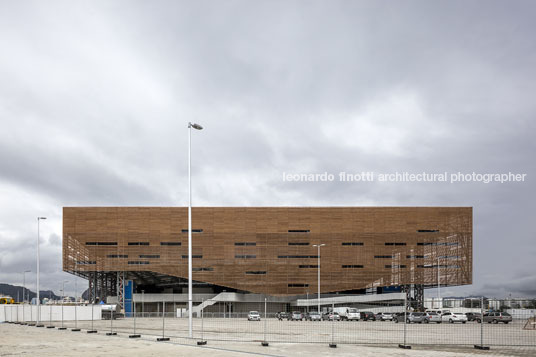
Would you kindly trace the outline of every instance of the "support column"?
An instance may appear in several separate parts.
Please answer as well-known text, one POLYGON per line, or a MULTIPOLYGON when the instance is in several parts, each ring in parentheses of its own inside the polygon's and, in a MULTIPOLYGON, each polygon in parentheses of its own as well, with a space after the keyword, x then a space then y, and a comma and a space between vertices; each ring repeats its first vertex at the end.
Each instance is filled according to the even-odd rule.
POLYGON ((121 309, 125 308, 124 307, 124 273, 122 272, 117 272, 117 287, 116 294, 117 292, 118 303, 121 309))
POLYGON ((98 294, 101 301, 102 301, 106 298, 105 294, 106 296, 105 285, 106 287, 105 281, 107 273, 101 273, 99 277, 99 286, 97 290, 97 294, 98 294))
POLYGON ((406 295, 406 300, 405 298, 406 304, 405 309, 407 310, 408 308, 412 306, 411 301, 412 301, 411 292, 411 285, 402 285, 401 287, 402 293, 403 291, 406 295))
POLYGON ((93 277, 93 303, 97 302, 96 301, 97 293, 97 276, 96 272, 94 272, 92 273, 93 277))
POLYGON ((93 279, 94 273, 90 272, 88 275, 88 299, 89 303, 93 303, 94 302, 93 287, 93 279))
POLYGON ((414 294, 415 302, 416 306, 415 306, 418 311, 424 311, 424 285, 420 284, 415 284, 414 287, 414 294))

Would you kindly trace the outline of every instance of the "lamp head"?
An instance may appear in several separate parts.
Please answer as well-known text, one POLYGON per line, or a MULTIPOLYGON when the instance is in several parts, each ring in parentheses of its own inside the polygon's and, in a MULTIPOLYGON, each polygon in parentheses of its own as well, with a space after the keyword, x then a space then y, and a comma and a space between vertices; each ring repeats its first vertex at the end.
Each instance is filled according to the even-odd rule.
POLYGON ((193 128, 197 130, 201 130, 204 128, 200 125, 195 123, 191 123, 191 121, 188 126, 189 128, 193 128))

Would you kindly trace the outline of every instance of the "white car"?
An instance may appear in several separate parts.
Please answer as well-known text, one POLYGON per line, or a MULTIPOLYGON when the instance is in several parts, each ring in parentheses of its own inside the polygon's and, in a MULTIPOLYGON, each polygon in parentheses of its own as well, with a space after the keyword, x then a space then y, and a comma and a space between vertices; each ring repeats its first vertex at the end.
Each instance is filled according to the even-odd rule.
POLYGON ((467 317, 465 314, 459 313, 446 312, 442 314, 441 318, 442 322, 450 322, 448 323, 460 322, 464 324, 468 321, 467 317))
POLYGON ((260 321, 261 319, 260 315, 258 311, 250 311, 248 314, 248 321, 260 321))
POLYGON ((357 321, 360 319, 360 315, 359 311, 355 308, 347 307, 335 307, 333 312, 337 312, 339 315, 341 320, 345 320, 348 321, 350 320, 357 321))

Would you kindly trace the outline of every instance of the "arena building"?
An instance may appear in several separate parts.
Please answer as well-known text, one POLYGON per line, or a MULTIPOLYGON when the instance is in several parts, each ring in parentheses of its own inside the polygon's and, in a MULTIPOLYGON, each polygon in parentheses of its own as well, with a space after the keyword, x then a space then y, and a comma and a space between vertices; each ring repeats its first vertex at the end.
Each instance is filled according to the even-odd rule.
MULTIPOLYGON (((458 286, 472 283, 472 207, 194 207, 192 211, 193 292, 195 305, 207 300, 202 307, 208 307, 224 300, 225 309, 234 306, 232 311, 249 308, 248 303, 263 301, 267 296, 276 311, 290 305, 305 305, 304 299, 316 299, 320 274, 320 288, 323 299, 360 294, 384 294, 388 292, 403 292, 417 305, 422 306, 425 288, 439 286, 458 286)), ((173 309, 184 305, 187 300, 188 252, 188 209, 161 207, 65 207, 63 211, 63 270, 89 280, 89 300, 104 299, 117 301, 130 312, 132 299, 146 301, 145 310, 160 309, 157 303, 173 299, 173 309)))

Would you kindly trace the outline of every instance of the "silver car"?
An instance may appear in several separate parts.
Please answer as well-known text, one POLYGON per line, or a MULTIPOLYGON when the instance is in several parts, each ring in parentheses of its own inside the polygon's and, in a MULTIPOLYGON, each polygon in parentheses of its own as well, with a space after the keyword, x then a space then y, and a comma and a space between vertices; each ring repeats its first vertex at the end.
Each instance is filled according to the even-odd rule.
POLYGON ((303 321, 304 316, 303 315, 302 313, 298 311, 294 311, 289 317, 289 320, 294 321, 303 321))
MULTIPOLYGON (((484 322, 497 324, 500 322, 507 324, 512 321, 512 317, 510 314, 503 312, 489 312, 491 313, 486 313, 483 318, 484 322)), ((477 317, 477 322, 479 322, 480 323, 482 319, 478 318, 477 317)))
POLYGON ((388 321, 386 320, 392 321, 393 319, 393 314, 389 312, 385 312, 387 313, 379 313, 376 315, 376 319, 382 321, 388 321))
POLYGON ((341 319, 340 315, 336 312, 331 312, 328 316, 329 321, 340 321, 341 319))
POLYGON ((321 315, 317 312, 311 312, 307 315, 306 320, 313 321, 321 321, 322 319, 321 315))
POLYGON ((426 319, 426 314, 422 312, 412 312, 408 314, 407 315, 406 317, 407 323, 423 323, 426 319))
POLYGON ((433 311, 431 311, 426 313, 426 318, 424 322, 427 323, 434 322, 440 324, 438 323, 442 323, 441 315, 433 311))

